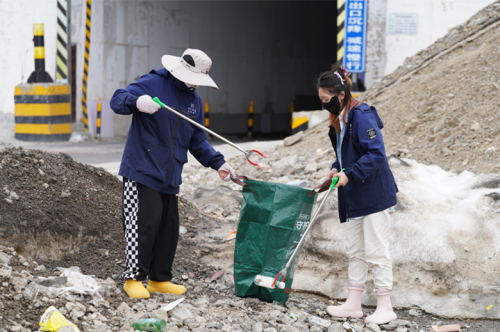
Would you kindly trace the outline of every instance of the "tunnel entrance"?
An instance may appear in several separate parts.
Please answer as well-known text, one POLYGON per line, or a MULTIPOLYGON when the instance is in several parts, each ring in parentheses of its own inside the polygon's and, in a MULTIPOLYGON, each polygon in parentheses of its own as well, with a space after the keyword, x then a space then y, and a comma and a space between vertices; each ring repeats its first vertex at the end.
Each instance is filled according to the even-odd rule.
MULTIPOLYGON (((204 102, 208 100, 210 123, 210 128, 223 135, 246 135, 248 131, 249 107, 253 101, 253 137, 288 135, 290 131, 290 105, 295 101, 295 111, 317 109, 321 107, 315 88, 316 77, 336 61, 336 37, 337 1, 161 1, 103 0, 93 5, 93 31, 97 31, 92 43, 89 88, 90 99, 103 96, 110 99, 117 88, 123 88, 151 70, 162 68, 161 57, 166 54, 181 56, 186 48, 201 49, 214 61, 209 73, 221 90, 201 87, 196 90, 204 102)), ((130 125, 128 117, 113 116, 115 136, 126 134, 130 125)))
POLYGON ((336 60, 336 1, 261 1, 237 2, 197 2, 189 6, 193 8, 193 19, 199 21, 191 33, 196 42, 191 44, 205 51, 213 60, 211 75, 220 87, 219 91, 207 88, 199 88, 198 92, 203 100, 208 100, 210 108, 210 126, 215 131, 224 134, 246 134, 248 130, 248 113, 251 100, 254 106, 253 129, 254 136, 271 136, 288 135, 290 131, 290 106, 293 101, 295 111, 322 109, 315 88, 315 80, 320 73, 328 69, 336 60))

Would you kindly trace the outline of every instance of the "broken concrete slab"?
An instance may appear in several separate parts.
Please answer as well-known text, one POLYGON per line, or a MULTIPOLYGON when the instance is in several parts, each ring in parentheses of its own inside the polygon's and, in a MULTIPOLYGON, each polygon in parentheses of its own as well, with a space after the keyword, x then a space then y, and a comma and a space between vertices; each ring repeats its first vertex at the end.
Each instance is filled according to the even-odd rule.
POLYGON ((304 136, 304 132, 302 131, 298 132, 298 133, 291 136, 285 138, 283 144, 285 147, 293 145, 300 141, 303 137, 304 136))

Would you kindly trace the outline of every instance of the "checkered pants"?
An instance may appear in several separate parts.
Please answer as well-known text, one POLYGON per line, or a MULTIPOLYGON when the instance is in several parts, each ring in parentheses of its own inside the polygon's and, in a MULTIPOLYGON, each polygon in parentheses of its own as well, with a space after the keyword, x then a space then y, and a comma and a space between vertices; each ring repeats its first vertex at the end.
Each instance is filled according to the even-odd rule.
POLYGON ((126 245, 125 256, 126 266, 122 275, 123 279, 145 280, 148 278, 157 281, 168 281, 172 279, 171 269, 178 241, 179 229, 178 203, 176 195, 163 194, 127 178, 123 178, 123 216, 124 238, 126 245))
POLYGON ((137 184, 135 181, 123 178, 123 211, 124 233, 124 238, 126 245, 126 249, 125 253, 126 259, 126 268, 123 274, 123 279, 135 279, 139 272, 139 265, 138 230, 138 220, 137 216, 139 208, 139 197, 137 188, 137 184))

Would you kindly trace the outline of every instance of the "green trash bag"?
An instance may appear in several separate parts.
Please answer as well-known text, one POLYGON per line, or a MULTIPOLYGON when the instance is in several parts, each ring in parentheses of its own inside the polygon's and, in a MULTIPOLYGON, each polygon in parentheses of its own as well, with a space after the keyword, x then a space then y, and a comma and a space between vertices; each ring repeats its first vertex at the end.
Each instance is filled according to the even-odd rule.
POLYGON ((237 296, 246 297, 254 297, 269 302, 276 301, 281 304, 287 302, 293 281, 293 276, 298 260, 298 255, 287 271, 287 276, 284 281, 285 289, 270 289, 254 285, 256 274, 275 278, 280 271, 284 268, 309 224, 317 192, 288 185, 251 180, 242 176, 236 176, 231 180, 243 186, 243 199, 236 236, 234 259, 234 272, 235 292, 237 296))

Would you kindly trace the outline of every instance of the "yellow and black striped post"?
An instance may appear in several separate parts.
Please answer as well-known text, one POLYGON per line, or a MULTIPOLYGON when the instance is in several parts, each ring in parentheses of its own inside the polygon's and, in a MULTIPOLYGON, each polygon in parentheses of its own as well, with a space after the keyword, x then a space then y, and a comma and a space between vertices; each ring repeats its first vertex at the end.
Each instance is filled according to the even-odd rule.
POLYGON ((307 130, 308 128, 308 117, 306 116, 301 116, 303 117, 298 117, 293 120, 292 127, 292 134, 295 134, 301 131, 307 130))
POLYGON ((31 73, 30 77, 28 79, 27 83, 32 83, 53 82, 53 81, 49 74, 45 70, 45 60, 44 37, 44 23, 35 23, 33 25, 33 29, 34 39, 33 37, 34 47, 35 71, 31 73))
POLYGON ((91 29, 91 0, 87 0, 86 17, 86 37, 85 41, 84 62, 84 69, 82 87, 82 107, 83 115, 84 131, 87 132, 89 127, 88 122, 87 99, 87 86, 89 67, 89 60, 91 29))
POLYGON ((57 43, 56 66, 56 80, 68 80, 68 0, 57 0, 57 43))
POLYGON ((46 83, 40 83, 36 84, 21 84, 15 87, 15 138, 20 140, 29 141, 59 141, 68 140, 71 135, 70 87, 66 84, 46 83))
POLYGON ((253 121, 254 105, 253 101, 250 101, 249 109, 248 112, 249 112, 248 117, 248 132, 247 136, 248 138, 252 138, 253 132, 252 134, 253 128, 253 121))
POLYGON ((99 142, 101 139, 101 113, 102 107, 101 98, 98 99, 97 107, 97 111, 96 128, 96 138, 99 142))
MULTIPOLYGON (((206 128, 208 128, 210 127, 209 110, 209 105, 208 100, 205 100, 204 109, 204 123, 206 128)), ((208 139, 210 137, 209 133, 207 132, 206 134, 208 139)))
POLYGON ((292 125, 293 127, 293 116, 294 108, 294 104, 292 101, 290 104, 290 130, 293 130, 292 125))
POLYGON ((344 51, 345 25, 346 11, 345 6, 346 0, 337 0, 337 61, 342 63, 343 59, 344 51))

